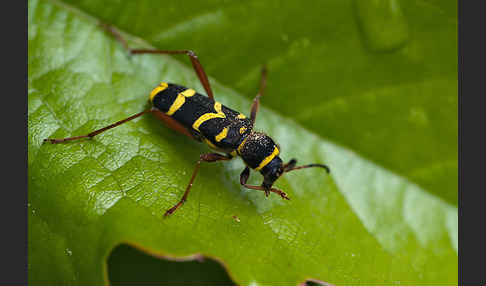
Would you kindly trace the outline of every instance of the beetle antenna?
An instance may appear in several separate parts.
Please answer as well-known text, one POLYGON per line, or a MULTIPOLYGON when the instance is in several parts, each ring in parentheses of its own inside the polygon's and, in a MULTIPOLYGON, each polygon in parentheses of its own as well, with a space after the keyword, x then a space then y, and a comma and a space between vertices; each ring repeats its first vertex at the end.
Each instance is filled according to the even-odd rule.
POLYGON ((297 160, 293 159, 290 161, 284 167, 284 172, 288 172, 296 170, 314 167, 318 167, 326 169, 327 173, 330 173, 330 169, 327 165, 321 164, 311 164, 295 167, 296 161, 297 160))
POLYGON ((287 163, 283 165, 284 172, 287 172, 288 169, 290 169, 294 168, 297 162, 297 160, 293 158, 294 159, 292 159, 287 163))

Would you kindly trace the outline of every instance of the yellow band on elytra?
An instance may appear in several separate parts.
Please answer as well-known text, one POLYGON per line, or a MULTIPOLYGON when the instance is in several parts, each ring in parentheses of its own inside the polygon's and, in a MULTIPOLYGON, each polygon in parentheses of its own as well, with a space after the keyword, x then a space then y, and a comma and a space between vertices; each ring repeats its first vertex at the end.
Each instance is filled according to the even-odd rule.
POLYGON ((158 86, 151 91, 149 98, 152 103, 153 99, 157 93, 158 94, 161 91, 165 90, 168 86, 168 84, 164 82, 161 82, 158 86))
POLYGON ((166 113, 166 114, 170 116, 174 114, 185 102, 185 98, 193 96, 196 92, 192 89, 188 89, 178 94, 176 99, 175 99, 170 108, 166 113))
POLYGON ((174 114, 185 102, 185 98, 183 95, 179 94, 175 100, 172 104, 169 109, 169 110, 165 113, 170 116, 174 114))
POLYGON ((200 131, 199 128, 201 124, 208 120, 215 118, 226 118, 226 116, 222 111, 222 107, 221 103, 217 102, 215 102, 214 107, 217 113, 206 113, 202 115, 194 122, 192 126, 194 130, 200 131))
POLYGON ((196 91, 193 89, 187 89, 183 91, 184 92, 179 93, 185 97, 191 97, 196 94, 196 91))
POLYGON ((240 155, 241 153, 241 148, 243 148, 243 147, 246 142, 248 138, 248 135, 240 144, 237 148, 237 151, 240 155))
POLYGON ((228 132, 228 127, 226 127, 216 136, 215 137, 215 141, 218 142, 222 141, 227 136, 228 132))
POLYGON ((222 104, 219 102, 215 102, 214 105, 214 109, 215 109, 217 113, 222 113, 222 104))
POLYGON ((205 138, 204 139, 205 143, 210 147, 213 149, 218 149, 218 147, 214 145, 211 141, 205 138))

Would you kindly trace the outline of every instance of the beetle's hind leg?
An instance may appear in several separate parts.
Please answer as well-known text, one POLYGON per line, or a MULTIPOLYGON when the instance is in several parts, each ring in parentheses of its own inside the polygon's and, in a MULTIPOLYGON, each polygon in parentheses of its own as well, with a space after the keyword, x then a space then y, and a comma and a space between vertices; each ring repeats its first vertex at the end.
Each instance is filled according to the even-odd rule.
POLYGON ((117 40, 122 44, 124 48, 128 50, 132 54, 186 54, 189 58, 195 71, 209 98, 214 102, 214 96, 207 76, 196 54, 191 50, 169 50, 147 49, 133 49, 129 47, 127 42, 119 32, 112 26, 104 23, 100 23, 101 26, 117 40))
POLYGON ((82 135, 73 137, 54 139, 56 138, 48 138, 43 140, 43 143, 48 142, 54 144, 81 139, 84 138, 92 138, 97 135, 112 128, 116 127, 134 119, 143 115, 147 113, 151 112, 151 109, 148 109, 129 117, 119 121, 107 126, 91 132, 85 135, 82 135))

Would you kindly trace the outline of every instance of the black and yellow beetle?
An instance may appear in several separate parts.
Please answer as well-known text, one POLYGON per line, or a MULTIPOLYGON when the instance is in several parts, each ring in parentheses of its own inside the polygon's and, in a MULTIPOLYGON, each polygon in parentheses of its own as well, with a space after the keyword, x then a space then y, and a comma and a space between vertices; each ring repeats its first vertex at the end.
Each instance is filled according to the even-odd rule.
POLYGON ((266 86, 266 67, 263 67, 259 91, 252 104, 250 118, 215 101, 208 79, 196 55, 191 50, 176 50, 172 51, 160 50, 130 49, 126 42, 114 28, 107 25, 102 26, 115 37, 132 54, 187 54, 190 59, 198 77, 208 96, 197 93, 194 89, 187 88, 176 84, 162 82, 152 90, 149 97, 152 107, 137 114, 85 135, 59 139, 44 139, 44 142, 58 143, 85 138, 91 138, 101 133, 150 112, 167 124, 167 126, 187 136, 200 142, 205 142, 211 149, 225 154, 213 153, 201 154, 188 185, 181 200, 166 212, 165 216, 170 215, 186 201, 201 162, 213 162, 231 159, 236 156, 240 156, 246 165, 240 176, 240 183, 247 188, 264 191, 266 196, 271 192, 277 193, 284 199, 289 199, 285 192, 271 187, 274 183, 283 173, 295 170, 312 167, 322 167, 329 173, 329 168, 322 164, 311 164, 296 167, 296 159, 292 159, 285 165, 279 155, 279 147, 267 134, 253 130, 260 99, 266 86), (250 174, 250 168, 260 172, 265 177, 260 187, 246 184, 250 174))

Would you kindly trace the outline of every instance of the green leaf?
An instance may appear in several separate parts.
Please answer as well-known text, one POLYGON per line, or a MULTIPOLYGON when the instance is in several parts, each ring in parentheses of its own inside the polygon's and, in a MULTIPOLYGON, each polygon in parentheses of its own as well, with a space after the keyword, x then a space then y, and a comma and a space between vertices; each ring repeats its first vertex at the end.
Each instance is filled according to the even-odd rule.
MULTIPOLYGON (((221 260, 234 282, 243 285, 294 285, 311 277, 337 285, 449 285, 457 282, 457 119, 456 12, 448 2, 359 2, 342 1, 285 3, 270 1, 189 3, 152 1, 102 2, 95 1, 67 2, 29 0, 28 118, 29 240, 29 281, 33 284, 101 285, 107 278, 106 261, 112 249, 124 242, 156 255, 182 257, 198 253, 221 260), (208 149, 168 129, 148 115, 88 140, 57 145, 41 144, 44 138, 80 135, 143 110, 150 90, 161 81, 175 82, 203 90, 186 59, 164 56, 129 56, 122 46, 99 28, 98 19, 124 29, 132 47, 189 48, 196 50, 210 77, 218 101, 246 113, 257 90, 260 64, 269 62, 269 82, 257 120, 257 128, 266 131, 281 144, 283 159, 298 158, 301 163, 322 162, 331 166, 332 175, 313 169, 288 174, 275 185, 288 193, 292 201, 284 201, 274 195, 266 199, 262 193, 240 188, 238 177, 244 165, 240 160, 203 165, 186 204, 169 219, 162 219, 163 212, 180 199, 199 154, 208 149), (379 30, 380 25, 396 31, 379 30)), ((259 184, 261 176, 253 172, 250 182, 259 184)))

